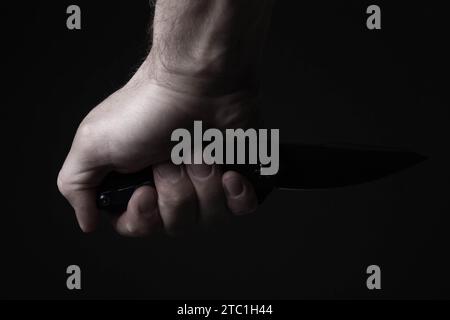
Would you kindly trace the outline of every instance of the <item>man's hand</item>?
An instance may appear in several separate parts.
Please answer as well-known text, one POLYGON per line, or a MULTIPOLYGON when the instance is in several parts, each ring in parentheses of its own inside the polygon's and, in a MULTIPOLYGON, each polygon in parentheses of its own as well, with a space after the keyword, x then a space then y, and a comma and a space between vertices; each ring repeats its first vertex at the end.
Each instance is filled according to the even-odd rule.
POLYGON ((58 177, 58 187, 74 208, 81 228, 87 232, 94 230, 99 214, 95 204, 96 188, 108 172, 113 170, 123 173, 135 172, 152 164, 156 188, 146 186, 136 190, 128 205, 127 211, 113 221, 118 232, 124 235, 135 236, 148 235, 161 226, 161 221, 168 234, 178 234, 192 227, 198 222, 205 225, 214 224, 227 218, 231 213, 240 214, 251 212, 256 209, 257 201, 252 187, 246 179, 235 172, 222 173, 218 166, 196 165, 176 166, 170 163, 170 136, 174 129, 185 127, 190 128, 195 120, 202 120, 212 126, 223 128, 245 126, 252 108, 252 99, 245 93, 232 93, 222 96, 208 97, 197 94, 194 89, 190 93, 187 85, 177 87, 177 79, 172 80, 170 88, 161 85, 149 75, 149 70, 145 63, 126 86, 115 93, 91 111, 79 127, 69 154, 58 177))
MULTIPOLYGON (((246 60, 254 52, 258 52, 260 35, 254 23, 249 24, 239 13, 240 2, 232 0, 203 0, 199 1, 159 0, 156 7, 154 31, 154 44, 148 57, 130 81, 122 88, 92 110, 79 127, 71 149, 58 177, 58 187, 75 210, 78 221, 83 231, 90 232, 95 229, 99 216, 95 201, 97 188, 108 172, 132 173, 153 165, 155 188, 144 186, 135 191, 125 212, 112 221, 119 234, 130 236, 146 236, 163 226, 169 234, 180 234, 198 224, 207 226, 216 224, 228 219, 233 214, 244 214, 254 211, 258 204, 252 185, 237 172, 222 172, 218 166, 197 165, 175 166, 170 161, 170 138, 173 131, 179 128, 191 128, 195 120, 201 120, 208 126, 222 129, 248 126, 253 113, 255 96, 252 86, 254 59, 246 60), (248 48, 239 40, 240 46, 234 44, 243 30, 236 29, 235 23, 243 23, 248 30, 244 37, 255 37, 248 48), (208 17, 218 19, 207 28, 198 23, 208 17), (185 29, 191 30, 183 37, 179 37, 185 29)), ((253 14, 246 4, 243 15, 253 14)), ((256 13, 263 27, 260 8, 256 13)), ((254 6, 260 7, 259 2, 251 0, 254 6)))

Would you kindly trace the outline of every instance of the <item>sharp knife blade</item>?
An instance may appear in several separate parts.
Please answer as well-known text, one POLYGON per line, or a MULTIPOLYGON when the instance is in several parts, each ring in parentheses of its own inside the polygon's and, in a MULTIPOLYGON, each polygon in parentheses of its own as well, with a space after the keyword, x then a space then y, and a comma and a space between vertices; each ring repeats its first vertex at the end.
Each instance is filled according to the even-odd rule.
POLYGON ((279 188, 294 189, 317 189, 342 187, 364 183, 379 179, 395 173, 412 166, 426 159, 425 157, 414 152, 402 150, 383 148, 337 145, 303 145, 285 144, 280 146, 280 169, 276 179, 275 186, 279 188))
MULTIPOLYGON (((223 171, 234 170, 246 176, 254 186, 261 203, 274 188, 302 190, 337 188, 373 181, 390 175, 424 161, 426 157, 410 151, 382 148, 341 145, 314 145, 280 144, 280 165, 279 172, 273 176, 260 176, 260 165, 225 165, 223 171)), ((97 199, 97 205, 100 209, 112 212, 121 212, 125 210, 129 200, 136 189, 144 185, 154 185, 151 166, 139 172, 132 174, 120 174, 114 172, 108 175, 99 188, 97 199)))

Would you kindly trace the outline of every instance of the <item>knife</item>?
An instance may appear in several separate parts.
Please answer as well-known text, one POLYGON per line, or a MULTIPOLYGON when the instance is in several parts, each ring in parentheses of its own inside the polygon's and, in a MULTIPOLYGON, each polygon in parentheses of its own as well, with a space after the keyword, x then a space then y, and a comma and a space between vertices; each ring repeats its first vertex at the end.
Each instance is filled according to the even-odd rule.
MULTIPOLYGON (((424 161, 426 157, 411 151, 394 149, 345 145, 314 145, 292 144, 280 144, 280 165, 278 173, 272 176, 264 176, 260 174, 261 165, 257 164, 253 165, 223 165, 223 172, 233 170, 245 175, 253 185, 260 203, 264 201, 268 194, 275 188, 282 189, 306 190, 338 188, 365 183, 388 176, 424 161)), ((108 175, 98 189, 96 202, 99 209, 114 213, 124 211, 134 191, 138 188, 145 185, 154 186, 152 168, 149 167, 139 172, 131 174, 121 174, 114 171, 108 175)))

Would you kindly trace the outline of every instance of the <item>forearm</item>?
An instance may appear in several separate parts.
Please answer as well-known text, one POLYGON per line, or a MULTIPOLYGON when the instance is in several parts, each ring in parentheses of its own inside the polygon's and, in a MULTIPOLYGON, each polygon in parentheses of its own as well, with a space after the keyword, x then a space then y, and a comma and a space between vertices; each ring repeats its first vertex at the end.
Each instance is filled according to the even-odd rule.
POLYGON ((156 5, 153 32, 153 44, 149 57, 152 62, 151 72, 157 75, 170 73, 181 78, 185 76, 193 77, 199 81, 208 81, 212 78, 216 79, 218 87, 231 90, 230 86, 250 87, 254 86, 262 49, 270 19, 273 0, 157 0, 156 5))

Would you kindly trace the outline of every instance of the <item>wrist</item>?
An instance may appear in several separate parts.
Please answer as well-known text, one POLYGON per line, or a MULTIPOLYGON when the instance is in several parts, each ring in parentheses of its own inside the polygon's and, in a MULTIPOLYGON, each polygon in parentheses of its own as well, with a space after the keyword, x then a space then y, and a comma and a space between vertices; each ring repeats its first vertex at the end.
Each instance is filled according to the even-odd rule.
POLYGON ((166 77, 177 78, 180 82, 189 81, 208 91, 232 91, 238 89, 254 90, 258 87, 257 75, 262 48, 269 20, 270 8, 273 0, 199 0, 195 1, 181 0, 161 0, 156 3, 153 33, 153 45, 146 62, 152 77, 164 82, 166 77))
POLYGON ((236 87, 225 91, 223 85, 217 85, 220 81, 214 77, 202 78, 194 77, 189 74, 176 74, 168 72, 165 68, 158 63, 155 63, 149 56, 144 62, 127 84, 123 89, 135 92, 136 88, 142 88, 153 97, 158 97, 166 103, 170 101, 177 104, 180 111, 187 114, 193 120, 202 120, 210 126, 217 128, 227 128, 244 127, 248 126, 252 116, 256 109, 258 98, 257 92, 243 87, 236 87))
POLYGON ((154 55, 154 51, 152 51, 144 62, 140 71, 144 73, 147 78, 156 83, 179 92, 210 96, 217 96, 224 95, 238 91, 257 92, 259 86, 256 68, 243 68, 239 70, 223 69, 216 66, 222 62, 199 58, 180 61, 169 64, 159 57, 154 55))

